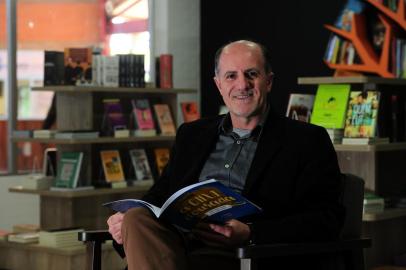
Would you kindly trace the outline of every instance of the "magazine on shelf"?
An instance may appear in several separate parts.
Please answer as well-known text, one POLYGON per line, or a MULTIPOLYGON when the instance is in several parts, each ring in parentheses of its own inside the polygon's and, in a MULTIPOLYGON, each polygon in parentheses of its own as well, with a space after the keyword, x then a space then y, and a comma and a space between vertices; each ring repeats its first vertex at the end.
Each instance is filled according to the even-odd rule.
POLYGON ((242 196, 242 195, 225 186, 215 179, 212 179, 187 186, 181 189, 168 198, 161 208, 144 201, 136 199, 127 199, 115 201, 103 204, 105 206, 122 213, 134 207, 143 207, 149 210, 158 218, 170 222, 176 226, 186 231, 192 229, 198 222, 205 222, 219 224, 223 224, 229 220, 261 213, 262 209, 242 196))

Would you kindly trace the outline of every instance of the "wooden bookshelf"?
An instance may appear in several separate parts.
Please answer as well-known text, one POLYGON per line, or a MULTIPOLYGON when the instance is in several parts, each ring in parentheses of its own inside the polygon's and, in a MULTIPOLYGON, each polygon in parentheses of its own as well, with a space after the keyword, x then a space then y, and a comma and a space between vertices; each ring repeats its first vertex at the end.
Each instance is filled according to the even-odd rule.
POLYGON ((119 93, 124 93, 145 94, 175 94, 173 95, 180 94, 195 94, 198 92, 194 89, 173 89, 151 88, 137 88, 117 87, 95 86, 73 86, 68 85, 64 86, 56 86, 34 87, 33 86, 32 91, 52 91, 56 93, 66 92, 69 93, 91 93, 96 92, 119 93))
POLYGON ((171 142, 174 140, 175 136, 158 135, 160 136, 142 137, 132 137, 134 136, 124 138, 106 137, 93 138, 87 139, 88 138, 80 139, 68 139, 46 138, 19 138, 13 137, 12 140, 14 142, 28 142, 39 143, 56 144, 60 145, 61 144, 75 145, 86 144, 103 144, 126 143, 137 143, 160 142, 171 142))
POLYGON ((149 181, 148 183, 122 188, 99 188, 91 190, 65 191, 40 190, 28 189, 21 186, 17 186, 9 188, 9 192, 38 195, 42 196, 64 198, 74 198, 94 196, 118 194, 127 193, 137 193, 142 194, 148 191, 153 184, 149 181))
POLYGON ((371 145, 354 145, 338 144, 334 144, 334 149, 335 147, 336 152, 374 152, 393 151, 406 150, 406 142, 400 142, 398 143, 390 143, 371 145))
POLYGON ((366 222, 370 222, 381 221, 391 219, 406 217, 406 208, 388 208, 390 209, 385 209, 384 211, 373 213, 364 213, 363 216, 363 221, 366 222))
MULTIPOLYGON (((323 76, 321 77, 299 77, 297 82, 301 85, 307 85, 330 84, 344 84, 348 83, 349 84, 374 84, 395 86, 396 85, 402 86, 406 85, 406 79, 390 78, 386 78, 374 76, 365 76, 345 77, 341 77, 323 76)), ((403 90, 406 90, 404 87, 403 90)))

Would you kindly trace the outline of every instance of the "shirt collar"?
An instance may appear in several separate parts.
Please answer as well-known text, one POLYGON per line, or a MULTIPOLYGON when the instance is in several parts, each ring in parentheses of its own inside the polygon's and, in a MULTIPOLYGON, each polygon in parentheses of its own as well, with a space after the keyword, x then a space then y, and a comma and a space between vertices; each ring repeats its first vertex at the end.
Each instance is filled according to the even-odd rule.
MULTIPOLYGON (((218 129, 219 134, 230 135, 232 132, 232 125, 230 113, 228 113, 224 115, 219 124, 218 129)), ((264 125, 268 117, 270 110, 270 106, 268 103, 265 113, 264 113, 256 127, 252 130, 250 136, 248 137, 252 137, 259 138, 260 135, 262 131, 264 125)))

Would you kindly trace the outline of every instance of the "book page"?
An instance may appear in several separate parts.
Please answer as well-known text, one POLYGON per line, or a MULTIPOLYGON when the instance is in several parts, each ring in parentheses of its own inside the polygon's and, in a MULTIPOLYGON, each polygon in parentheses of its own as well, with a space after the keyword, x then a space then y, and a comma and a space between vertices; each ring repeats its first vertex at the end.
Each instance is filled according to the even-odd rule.
POLYGON ((160 214, 161 210, 161 208, 155 206, 147 202, 141 200, 133 199, 125 199, 123 200, 119 200, 103 204, 103 206, 109 207, 110 208, 118 212, 124 213, 128 210, 135 207, 143 207, 148 209, 158 218, 160 214))

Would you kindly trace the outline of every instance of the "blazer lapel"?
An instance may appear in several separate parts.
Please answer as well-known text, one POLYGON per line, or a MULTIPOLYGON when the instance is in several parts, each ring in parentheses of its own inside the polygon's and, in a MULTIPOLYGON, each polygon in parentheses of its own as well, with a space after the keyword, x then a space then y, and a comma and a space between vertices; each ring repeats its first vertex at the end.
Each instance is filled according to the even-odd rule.
POLYGON ((282 117, 277 115, 276 113, 271 110, 266 121, 261 133, 255 155, 250 167, 244 189, 242 194, 247 194, 251 189, 256 182, 260 180, 259 178, 264 169, 266 168, 270 161, 275 155, 281 147, 284 136, 283 137, 284 130, 282 117))
POLYGON ((207 126, 202 130, 200 129, 198 134, 194 135, 196 136, 193 141, 194 144, 192 148, 196 150, 190 155, 191 161, 186 163, 190 164, 190 168, 184 178, 188 183, 193 182, 197 180, 204 165, 211 152, 217 141, 218 137, 218 126, 220 121, 213 121, 207 126))

